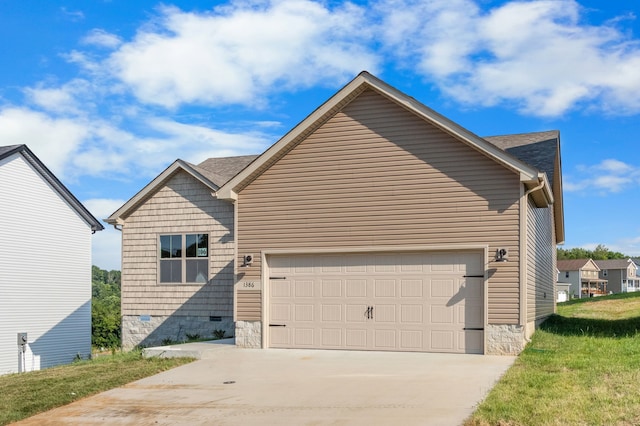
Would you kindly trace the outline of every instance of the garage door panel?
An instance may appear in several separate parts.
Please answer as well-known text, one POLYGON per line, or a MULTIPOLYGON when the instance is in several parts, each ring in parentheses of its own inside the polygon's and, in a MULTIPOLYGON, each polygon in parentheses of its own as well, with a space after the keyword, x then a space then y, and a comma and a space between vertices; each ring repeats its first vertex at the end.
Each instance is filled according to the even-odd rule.
POLYGON ((450 278, 446 279, 432 279, 430 283, 430 293, 431 297, 436 298, 450 298, 457 293, 457 287, 454 279, 450 278))
POLYGON ((403 324, 421 324, 424 322, 424 318, 423 314, 424 310, 424 305, 411 305, 403 304, 400 308, 400 322, 403 324))
POLYGON ((367 312, 368 306, 364 304, 350 304, 346 306, 346 323, 364 323, 368 320, 366 312, 367 312))
POLYGON ((327 348, 339 348, 344 346, 343 339, 343 328, 323 328, 321 332, 321 343, 322 347, 327 348))
POLYGON ((370 263, 371 258, 367 255, 350 255, 348 264, 345 257, 342 258, 345 260, 345 274, 357 274, 366 273, 370 263))
POLYGON ((287 303, 281 304, 283 303, 271 303, 271 319, 274 321, 290 321, 292 318, 291 311, 293 308, 293 306, 287 303))
POLYGON ((484 350, 483 337, 483 332, 479 330, 470 330, 468 331, 459 332, 458 339, 459 339, 458 344, 459 346, 464 352, 469 353, 482 354, 484 350))
POLYGON ((345 280, 345 293, 348 299, 349 298, 364 297, 368 297, 367 286, 367 279, 349 279, 345 280))
POLYGON ((391 255, 373 255, 372 257, 374 261, 373 267, 374 265, 373 271, 377 273, 383 273, 396 272, 400 269, 398 264, 399 260, 397 256, 391 255))
POLYGON ((321 282, 321 293, 323 298, 342 298, 342 290, 343 284, 342 280, 338 279, 322 279, 321 282))
POLYGON ((435 330, 430 332, 430 340, 431 344, 429 349, 433 351, 445 351, 454 352, 455 346, 455 331, 435 330))
POLYGON ((424 340, 423 336, 424 332, 419 330, 400 330, 399 335, 400 340, 399 345, 402 350, 418 351, 422 351, 426 349, 423 342, 424 340))
POLYGON ((373 345, 374 350, 391 350, 397 348, 396 336, 397 330, 383 329, 376 329, 373 334, 374 338, 373 345))
POLYGON ((408 253, 399 255, 399 264, 401 273, 408 273, 415 272, 420 273, 429 272, 429 264, 428 255, 424 253, 408 253))
POLYGON ((367 336, 370 331, 366 328, 350 328, 345 330, 345 346, 349 349, 368 349, 368 341, 367 336))
POLYGON ((284 327, 269 327, 270 337, 270 341, 271 345, 281 347, 288 347, 292 345, 291 336, 291 329, 284 327))
POLYGON ((339 273, 343 272, 344 266, 344 260, 339 256, 335 256, 320 256, 317 258, 317 262, 322 273, 339 273))
POLYGON ((298 304, 294 306, 294 320, 297 322, 314 322, 315 318, 314 311, 314 304, 298 304))
POLYGON ((278 280, 271 283, 271 298, 287 298, 291 297, 291 282, 284 280, 278 280))
POLYGON ((400 297, 405 298, 423 298, 423 290, 425 286, 424 284, 424 280, 420 279, 403 279, 400 283, 400 297))
POLYGON ((297 298, 314 298, 314 281, 310 280, 296 280, 294 283, 294 293, 297 298))
POLYGON ((342 312, 343 310, 343 304, 321 304, 321 311, 322 313, 321 318, 323 322, 343 322, 342 312))
POLYGON ((374 308, 371 314, 375 323, 397 323, 396 314, 396 305, 391 305, 375 304, 374 308))
POLYGON ((314 347, 314 329, 312 328, 297 327, 294 331, 294 340, 293 344, 297 347, 305 346, 310 347, 314 347))
POLYGON ((389 297, 396 298, 396 289, 397 285, 396 280, 392 279, 387 279, 383 280, 375 280, 375 292, 374 290, 375 297, 389 297))
POLYGON ((484 274, 483 269, 474 269, 476 264, 482 266, 482 253, 398 253, 386 254, 275 256, 267 260, 272 278, 269 282, 269 323, 286 324, 286 327, 269 327, 268 345, 274 347, 409 351, 459 352, 482 353, 484 336, 482 328, 484 323, 484 279, 463 276, 484 274))
POLYGON ((444 306, 432 305, 430 311, 430 320, 432 324, 445 324, 450 325, 454 324, 454 308, 444 306))

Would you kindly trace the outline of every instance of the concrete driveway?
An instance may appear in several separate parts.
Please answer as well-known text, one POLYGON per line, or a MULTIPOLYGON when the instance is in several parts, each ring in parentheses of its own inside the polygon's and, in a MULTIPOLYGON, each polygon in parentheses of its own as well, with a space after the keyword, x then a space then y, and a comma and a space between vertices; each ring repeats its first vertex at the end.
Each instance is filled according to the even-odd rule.
POLYGON ((23 421, 20 425, 106 425, 416 425, 460 425, 471 413, 505 371, 512 365, 516 357, 417 353, 257 349, 243 349, 227 344, 201 344, 159 349, 166 353, 196 351, 202 359, 190 364, 73 403, 23 421))

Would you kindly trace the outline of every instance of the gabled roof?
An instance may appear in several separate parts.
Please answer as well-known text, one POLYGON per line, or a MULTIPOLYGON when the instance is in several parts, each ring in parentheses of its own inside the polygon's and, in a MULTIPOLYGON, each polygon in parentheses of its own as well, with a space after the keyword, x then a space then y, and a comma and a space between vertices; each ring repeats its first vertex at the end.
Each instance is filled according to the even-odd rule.
POLYGON ((550 184, 553 185, 555 176, 556 168, 555 162, 557 153, 557 147, 559 139, 559 133, 557 130, 531 133, 483 137, 488 141, 526 163, 547 174, 550 184))
POLYGON ((560 147, 560 136, 557 130, 552 131, 485 137, 485 139, 514 156, 538 169, 546 175, 553 193, 555 201, 553 207, 556 220, 556 238, 559 244, 564 242, 564 219, 563 192, 560 147))
POLYGON ((557 269, 561 271, 576 271, 584 268, 588 265, 592 265, 596 270, 600 270, 595 262, 591 259, 569 259, 565 260, 557 260, 557 269))
POLYGON ((111 215, 105 221, 111 225, 121 224, 123 218, 129 215, 158 190, 179 171, 183 171, 189 174, 204 185, 210 189, 212 193, 216 191, 232 177, 249 164, 258 156, 255 155, 242 156, 219 158, 211 158, 197 165, 194 165, 183 160, 178 159, 173 163, 111 215))
POLYGON ((236 199, 239 191, 268 168, 312 132, 320 126, 365 90, 370 89, 375 91, 455 137, 462 142, 486 155, 519 175, 521 181, 529 188, 533 188, 543 196, 536 199, 536 203, 541 203, 545 206, 553 203, 554 196, 544 173, 484 139, 467 130, 407 95, 390 86, 367 72, 365 70, 339 91, 267 150, 251 164, 219 189, 217 197, 227 199, 236 199))
POLYGON ((627 269, 630 263, 633 263, 631 259, 611 259, 607 260, 594 260, 594 261, 600 269, 627 269))
POLYGON ((20 145, 16 145, 0 147, 0 161, 15 154, 21 155, 42 177, 77 213, 90 227, 91 231, 99 231, 104 229, 103 225, 87 210, 84 206, 62 183, 35 155, 25 144, 20 145))

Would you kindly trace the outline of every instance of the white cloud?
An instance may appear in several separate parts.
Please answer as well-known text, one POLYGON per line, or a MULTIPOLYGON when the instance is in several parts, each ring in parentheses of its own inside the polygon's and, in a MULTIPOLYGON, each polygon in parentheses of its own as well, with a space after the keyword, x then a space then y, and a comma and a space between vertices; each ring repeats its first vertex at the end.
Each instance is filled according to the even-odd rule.
POLYGON ((141 101, 172 108, 185 103, 197 103, 210 105, 231 104, 259 105, 266 94, 278 88, 293 88, 308 87, 315 84, 343 82, 363 69, 376 70, 379 62, 366 45, 370 36, 366 23, 362 20, 363 9, 347 4, 329 10, 320 3, 304 0, 285 0, 269 2, 237 2, 206 14, 187 13, 175 8, 163 7, 155 26, 147 26, 141 29, 133 41, 123 44, 106 62, 115 75, 128 85, 141 101))
POLYGON ((42 113, 22 108, 7 108, 0 111, 0 139, 6 145, 25 144, 51 169, 54 174, 61 178, 66 175, 69 160, 88 135, 89 131, 85 125, 77 120, 64 119, 56 119, 42 113))
POLYGON ((565 191, 572 192, 589 191, 589 194, 598 193, 602 195, 609 193, 617 193, 629 189, 636 188, 640 183, 640 168, 614 159, 606 159, 598 164, 589 166, 581 165, 576 167, 576 171, 573 174, 567 173, 564 178, 563 187, 565 191))
POLYGON ((523 113, 544 116, 558 116, 586 101, 594 103, 602 110, 632 113, 640 111, 640 45, 627 34, 616 27, 621 21, 615 19, 599 26, 591 26, 583 23, 582 18, 588 14, 576 1, 547 1, 507 2, 484 13, 480 12, 476 2, 468 0, 433 0, 428 2, 387 0, 381 3, 385 15, 382 19, 387 47, 393 54, 400 54, 406 62, 417 64, 425 77, 435 82, 447 94, 463 102, 485 105, 494 105, 507 102, 517 104, 523 113))
POLYGON ((621 239, 611 244, 610 249, 611 251, 615 251, 632 256, 640 256, 640 235, 639 237, 625 238, 621 239))
POLYGON ((52 113, 67 114, 76 114, 85 112, 90 103, 84 98, 93 91, 92 83, 84 79, 74 79, 58 87, 46 87, 42 84, 38 84, 36 87, 29 87, 23 90, 30 101, 36 106, 52 113))
POLYGON ((107 31, 100 29, 93 29, 81 40, 84 44, 107 48, 114 49, 121 45, 122 41, 121 38, 114 34, 108 33, 107 31))

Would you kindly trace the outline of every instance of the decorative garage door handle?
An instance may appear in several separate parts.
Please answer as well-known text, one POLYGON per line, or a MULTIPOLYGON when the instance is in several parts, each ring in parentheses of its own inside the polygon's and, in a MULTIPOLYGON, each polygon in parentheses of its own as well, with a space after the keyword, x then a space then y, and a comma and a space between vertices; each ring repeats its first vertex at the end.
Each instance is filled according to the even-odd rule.
POLYGON ((269 324, 270 327, 286 327, 286 324, 269 324))
POLYGON ((373 319, 373 311, 374 307, 372 306, 368 306, 366 311, 365 314, 366 318, 369 319, 373 319))

